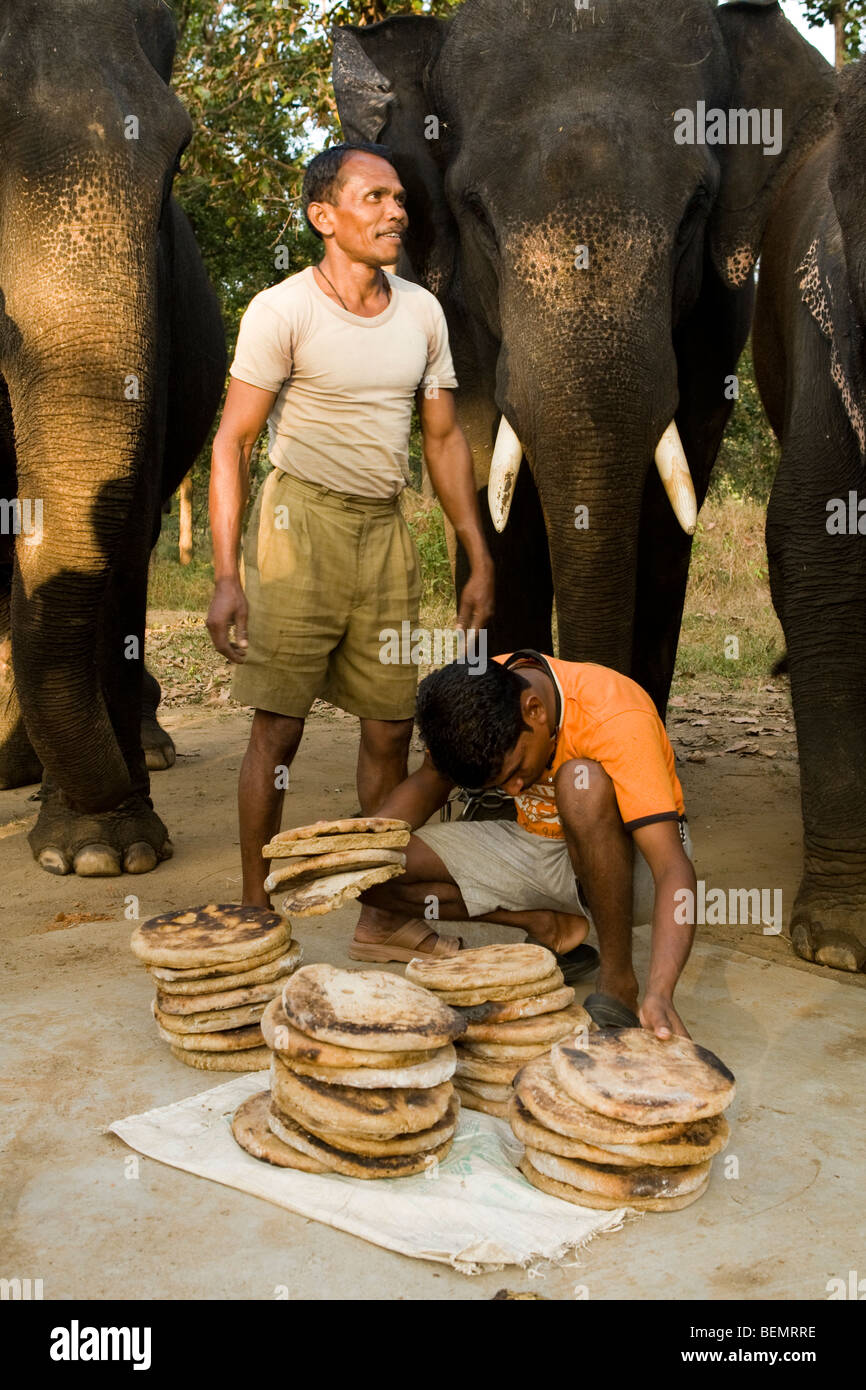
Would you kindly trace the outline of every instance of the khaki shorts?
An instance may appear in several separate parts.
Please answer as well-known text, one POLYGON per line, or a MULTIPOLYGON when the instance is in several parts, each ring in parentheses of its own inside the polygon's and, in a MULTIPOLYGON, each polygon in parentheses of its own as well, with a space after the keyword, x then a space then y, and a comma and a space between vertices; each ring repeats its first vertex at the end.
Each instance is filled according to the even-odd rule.
POLYGON ((240 704, 303 719, 317 696, 361 718, 400 720, 413 718, 418 670, 415 664, 383 663, 382 629, 401 631, 402 622, 417 623, 421 572, 416 549, 397 500, 354 497, 293 478, 283 470, 274 467, 259 491, 244 539, 242 580, 249 606, 248 649, 245 662, 234 669, 232 695, 240 704))

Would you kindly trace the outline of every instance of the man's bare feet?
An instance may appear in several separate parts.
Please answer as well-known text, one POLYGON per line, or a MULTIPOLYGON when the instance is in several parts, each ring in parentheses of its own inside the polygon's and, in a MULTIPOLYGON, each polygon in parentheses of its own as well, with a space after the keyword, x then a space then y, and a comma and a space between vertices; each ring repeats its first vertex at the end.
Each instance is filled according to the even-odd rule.
POLYGON ((585 916, 550 910, 538 909, 521 914, 526 918, 525 929, 532 938, 558 955, 567 953, 584 942, 589 930, 589 923, 585 916))
MULTIPOLYGON (((421 929, 427 924, 410 915, 392 912, 364 905, 357 923, 351 948, 378 947, 386 948, 393 942, 395 949, 380 958, 398 961, 417 956, 442 955, 456 953, 461 939, 448 936, 440 937, 433 922, 422 935, 421 929), (411 924, 414 928, 411 950, 407 950, 409 942, 400 938, 405 934, 402 930, 411 924)), ((350 955, 357 959, 363 959, 364 955, 350 948, 350 955)))

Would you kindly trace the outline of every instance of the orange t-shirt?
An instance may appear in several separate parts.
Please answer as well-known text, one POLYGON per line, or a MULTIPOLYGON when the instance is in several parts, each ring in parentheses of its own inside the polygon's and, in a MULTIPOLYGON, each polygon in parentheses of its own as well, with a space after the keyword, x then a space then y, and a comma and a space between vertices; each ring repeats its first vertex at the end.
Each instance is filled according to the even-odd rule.
MULTIPOLYGON (((561 714, 553 761, 540 780, 515 797, 518 822, 525 830, 551 838, 563 838, 562 824, 556 809, 553 778, 562 764, 572 759, 588 758, 600 763, 613 783, 618 806, 626 830, 631 831, 656 821, 677 820, 685 814, 682 789, 676 773, 674 752, 650 695, 631 679, 599 664, 568 662, 544 656, 560 692, 561 714)), ((508 660, 508 654, 493 658, 502 664, 508 660)))

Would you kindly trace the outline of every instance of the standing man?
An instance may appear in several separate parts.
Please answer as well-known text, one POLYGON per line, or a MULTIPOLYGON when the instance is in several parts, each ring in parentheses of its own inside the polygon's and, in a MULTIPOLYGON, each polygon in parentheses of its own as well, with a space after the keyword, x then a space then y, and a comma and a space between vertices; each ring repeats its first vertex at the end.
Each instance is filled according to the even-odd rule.
POLYGON ((210 498, 216 588, 206 622, 216 649, 236 664, 232 695, 255 711, 238 794, 244 904, 268 906, 262 848, 280 829, 285 780, 278 773, 292 764, 312 702, 319 696, 361 718, 356 787, 363 814, 372 814, 406 775, 417 679, 417 667, 382 663, 381 631, 417 623, 420 583, 418 555, 399 508, 399 494, 408 481, 408 447, 413 397, 419 409, 426 462, 434 489, 467 554, 471 572, 462 592, 457 624, 464 629, 484 628, 493 608, 493 567, 482 533, 470 452, 456 419, 453 394, 456 384, 442 308, 427 290, 382 269, 395 263, 407 224, 406 195, 384 145, 343 143, 313 158, 305 172, 301 201, 308 224, 325 245, 323 260, 254 297, 242 320, 223 415, 214 441, 210 498), (238 556, 252 448, 267 421, 272 469, 258 494, 246 534, 242 585, 238 556))

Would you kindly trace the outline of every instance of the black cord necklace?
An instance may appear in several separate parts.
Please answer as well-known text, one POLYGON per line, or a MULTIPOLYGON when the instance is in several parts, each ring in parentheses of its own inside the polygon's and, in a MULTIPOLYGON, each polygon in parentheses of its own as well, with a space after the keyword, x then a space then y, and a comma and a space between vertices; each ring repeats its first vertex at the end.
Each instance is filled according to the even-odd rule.
MULTIPOLYGON (((347 312, 351 312, 339 292, 318 264, 313 268, 316 269, 335 294, 341 305, 347 312)), ((389 302, 391 295, 391 286, 380 267, 379 273, 382 279, 382 288, 386 292, 389 302)))

